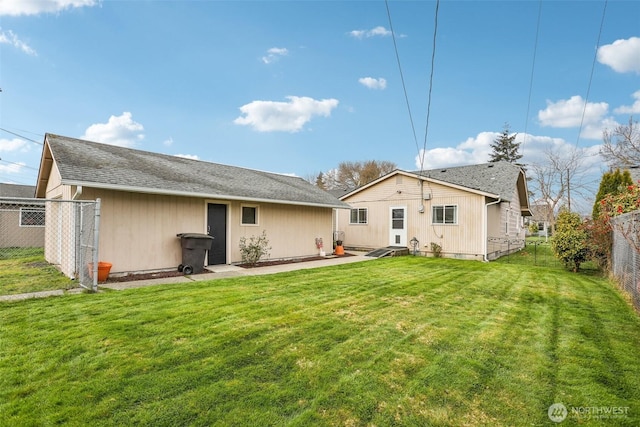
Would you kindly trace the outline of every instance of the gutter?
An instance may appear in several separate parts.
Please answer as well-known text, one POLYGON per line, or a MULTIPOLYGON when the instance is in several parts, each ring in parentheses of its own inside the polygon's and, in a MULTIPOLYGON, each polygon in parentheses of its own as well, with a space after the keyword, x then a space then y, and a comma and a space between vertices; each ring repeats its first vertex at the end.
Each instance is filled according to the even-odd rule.
POLYGON ((488 206, 498 204, 502 202, 502 198, 500 197, 496 201, 485 204, 485 208, 483 213, 484 215, 483 228, 484 246, 483 261, 488 262, 488 224, 487 225, 488 217, 488 206))
POLYGON ((68 180, 63 179, 61 183, 65 185, 75 185, 80 189, 80 193, 75 194, 81 194, 83 186, 100 189, 148 194, 164 195, 168 195, 186 197, 192 197, 202 199, 225 200, 241 201, 259 203, 270 203, 327 208, 344 209, 350 209, 350 205, 344 202, 339 201, 337 204, 286 200, 259 198, 253 197, 233 196, 221 194, 210 194, 195 192, 188 192, 173 190, 162 190, 150 188, 131 186, 123 186, 107 184, 68 180))

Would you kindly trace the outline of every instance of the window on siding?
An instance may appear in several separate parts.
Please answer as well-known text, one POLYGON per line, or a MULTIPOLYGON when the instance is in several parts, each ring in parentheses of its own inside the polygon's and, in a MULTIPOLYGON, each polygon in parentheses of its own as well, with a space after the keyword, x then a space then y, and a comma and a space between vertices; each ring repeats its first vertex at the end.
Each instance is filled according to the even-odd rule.
POLYGON ((242 212, 241 225, 258 225, 258 208, 255 206, 242 206, 242 212))
POLYGON ((22 207, 20 210, 20 227, 41 227, 45 226, 45 210, 38 208, 26 208, 22 207))
POLYGON ((457 205, 444 205, 440 206, 432 206, 432 224, 457 224, 457 205))
POLYGON ((350 224, 367 224, 368 222, 368 209, 366 208, 353 208, 355 209, 351 209, 350 216, 350 224))

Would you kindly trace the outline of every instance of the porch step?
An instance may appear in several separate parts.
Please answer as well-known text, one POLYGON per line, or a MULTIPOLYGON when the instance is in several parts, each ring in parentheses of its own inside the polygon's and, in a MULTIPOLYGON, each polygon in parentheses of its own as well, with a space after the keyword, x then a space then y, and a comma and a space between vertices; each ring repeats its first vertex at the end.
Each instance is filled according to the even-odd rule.
POLYGON ((398 256, 409 255, 409 249, 405 247, 399 246, 389 246, 384 248, 376 249, 364 255, 367 257, 379 258, 389 256, 398 256))

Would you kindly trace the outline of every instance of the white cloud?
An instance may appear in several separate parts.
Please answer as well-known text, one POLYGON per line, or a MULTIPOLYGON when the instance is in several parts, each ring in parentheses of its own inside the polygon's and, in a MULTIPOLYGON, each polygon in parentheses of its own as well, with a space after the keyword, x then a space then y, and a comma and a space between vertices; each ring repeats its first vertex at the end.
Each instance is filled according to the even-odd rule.
POLYGON ((17 35, 10 30, 4 31, 0 27, 0 44, 8 44, 16 48, 29 55, 33 56, 37 56, 37 52, 26 43, 19 39, 17 35))
POLYGON ((374 28, 369 30, 355 30, 348 32, 352 37, 360 39, 364 38, 379 37, 384 37, 393 35, 391 31, 382 26, 378 26, 374 28))
POLYGON ((10 139, 4 139, 0 138, 0 152, 10 152, 19 151, 24 152, 29 150, 29 146, 26 141, 18 138, 10 139))
POLYGON ((195 160, 199 160, 199 156, 195 155, 185 154, 176 154, 173 156, 177 157, 189 159, 195 160))
POLYGON ((586 103, 585 109, 585 102, 581 96, 574 96, 567 100, 560 100, 556 102, 547 101, 547 108, 538 112, 538 118, 542 126, 547 126, 557 128, 564 128, 579 127, 581 123, 586 127, 591 126, 596 126, 602 123, 608 110, 608 105, 606 102, 594 103, 586 103))
POLYGON ((8 16, 35 15, 43 13, 55 13, 69 9, 83 7, 92 7, 99 4, 99 0, 4 0, 0 2, 0 16, 8 16))
POLYGON ((174 140, 173 142, 172 136, 171 138, 170 136, 169 138, 164 141, 163 140, 163 145, 168 147, 172 145, 173 145, 174 140))
POLYGON ((618 114, 640 114, 640 90, 632 94, 632 97, 635 98, 635 102, 630 106, 622 106, 615 109, 614 112, 618 114))
POLYGON ((378 78, 378 79, 370 77, 363 77, 358 80, 360 84, 361 84, 371 89, 385 89, 387 84, 386 79, 382 78, 378 78))
POLYGON ((24 162, 20 162, 16 163, 12 163, 5 165, 0 164, 0 173, 15 174, 19 173, 23 170, 26 165, 24 162))
MULTIPOLYGON (((468 138, 454 147, 437 148, 426 150, 424 158, 424 170, 464 165, 487 163, 492 150, 491 145, 501 134, 497 132, 481 132, 475 137, 468 138)), ((545 149, 550 148, 559 153, 568 152, 574 145, 562 139, 545 136, 539 136, 517 133, 515 142, 520 143, 522 157, 521 163, 528 164, 541 162, 545 160, 544 153, 545 149)), ((415 160, 416 168, 420 169, 420 155, 416 155, 415 160)))
POLYGON ((634 72, 640 75, 640 37, 630 37, 632 38, 616 40, 611 44, 602 46, 598 49, 597 56, 597 60, 601 63, 610 67, 615 71, 619 73, 634 72))
POLYGON ((142 124, 133 121, 131 112, 124 112, 119 116, 111 116, 107 123, 100 123, 89 126, 81 138, 84 139, 124 147, 133 147, 145 137, 143 133, 144 128, 142 124))
POLYGON ((267 54, 261 58, 262 60, 265 64, 269 64, 276 61, 281 57, 283 56, 287 56, 289 52, 288 49, 284 48, 279 48, 276 47, 268 49, 267 54))
POLYGON ((282 131, 294 133, 300 131, 304 126, 308 122, 315 116, 322 116, 326 117, 330 116, 332 110, 337 107, 339 101, 335 99, 328 99, 318 100, 308 97, 287 96, 288 102, 262 101, 254 101, 248 104, 241 106, 240 109, 244 116, 239 117, 234 120, 234 124, 251 126, 255 131, 264 132, 282 131))

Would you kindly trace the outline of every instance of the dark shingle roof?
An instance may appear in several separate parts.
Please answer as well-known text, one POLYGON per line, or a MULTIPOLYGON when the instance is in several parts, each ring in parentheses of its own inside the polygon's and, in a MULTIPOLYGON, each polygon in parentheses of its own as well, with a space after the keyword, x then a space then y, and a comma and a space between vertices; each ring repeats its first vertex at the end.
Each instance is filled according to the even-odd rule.
POLYGON ((35 194, 35 186, 24 185, 10 184, 0 183, 0 197, 26 198, 33 198, 35 194))
POLYGON ((638 183, 636 182, 640 181, 640 166, 632 166, 628 168, 629 171, 632 179, 634 183, 638 183))
POLYGON ((47 133, 45 140, 48 144, 61 175, 64 184, 90 186, 128 191, 219 198, 235 200, 242 200, 344 208, 349 207, 333 196, 301 178, 161 154, 87 141, 47 133))
POLYGON ((522 172, 522 168, 520 166, 504 161, 488 163, 436 169, 420 172, 412 172, 415 174, 421 174, 433 179, 496 195, 507 201, 511 200, 514 194, 519 177, 522 172))

